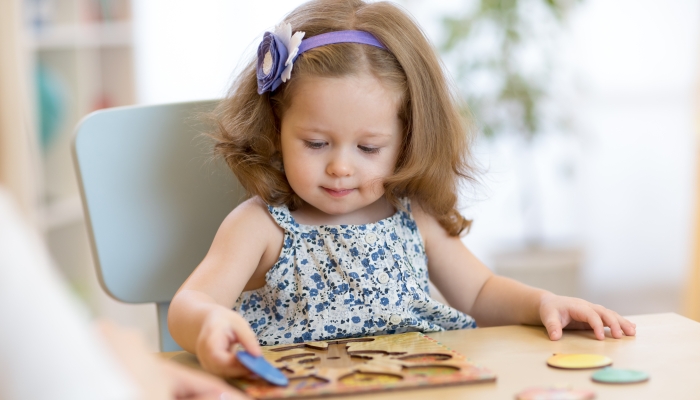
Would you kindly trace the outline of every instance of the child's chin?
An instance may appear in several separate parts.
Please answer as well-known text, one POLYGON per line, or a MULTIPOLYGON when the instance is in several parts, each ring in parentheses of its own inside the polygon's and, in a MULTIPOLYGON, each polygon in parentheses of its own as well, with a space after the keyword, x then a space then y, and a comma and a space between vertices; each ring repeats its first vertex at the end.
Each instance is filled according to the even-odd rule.
POLYGON ((345 215, 352 212, 357 210, 357 208, 352 206, 337 204, 339 205, 324 205, 324 207, 318 209, 329 215, 338 216, 345 215))

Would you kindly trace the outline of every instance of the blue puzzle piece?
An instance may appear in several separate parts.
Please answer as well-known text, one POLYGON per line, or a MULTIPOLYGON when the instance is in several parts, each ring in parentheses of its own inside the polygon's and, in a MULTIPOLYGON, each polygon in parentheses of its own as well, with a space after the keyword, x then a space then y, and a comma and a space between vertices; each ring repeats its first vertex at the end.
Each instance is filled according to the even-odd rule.
POLYGON ((287 386, 289 383, 288 379, 280 370, 276 368, 261 356, 257 357, 252 356, 250 353, 243 351, 239 351, 236 356, 240 363, 244 365, 248 369, 266 381, 274 385, 281 386, 287 386))

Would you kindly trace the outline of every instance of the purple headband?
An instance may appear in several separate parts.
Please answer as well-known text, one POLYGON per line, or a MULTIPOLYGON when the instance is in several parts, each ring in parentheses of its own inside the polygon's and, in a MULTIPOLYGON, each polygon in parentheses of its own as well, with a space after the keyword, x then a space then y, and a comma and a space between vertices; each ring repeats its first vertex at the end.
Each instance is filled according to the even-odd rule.
POLYGON ((257 50, 257 69, 258 93, 262 94, 268 91, 273 91, 290 78, 294 62, 299 55, 313 48, 336 43, 355 43, 371 45, 385 50, 389 50, 369 32, 353 30, 336 31, 318 35, 302 40, 305 32, 297 32, 292 35, 291 30, 291 25, 286 22, 276 27, 275 32, 265 32, 263 39, 257 50))

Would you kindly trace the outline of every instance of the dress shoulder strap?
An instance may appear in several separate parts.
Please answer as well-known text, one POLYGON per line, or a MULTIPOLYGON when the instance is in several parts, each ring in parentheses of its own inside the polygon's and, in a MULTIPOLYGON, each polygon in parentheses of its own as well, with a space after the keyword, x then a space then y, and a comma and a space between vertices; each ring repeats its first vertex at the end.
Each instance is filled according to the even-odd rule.
POLYGON ((402 197, 399 199, 401 204, 404 208, 409 214, 412 214, 411 203, 411 202, 410 198, 406 197, 402 197))
POLYGON ((286 205, 276 206, 267 205, 268 211, 278 225, 286 231, 291 232, 298 232, 299 226, 294 219, 291 214, 291 213, 286 205))
POLYGON ((401 224, 406 227, 413 232, 417 233, 417 226, 412 212, 411 201, 408 197, 400 197, 400 202, 404 209, 400 211, 401 224))

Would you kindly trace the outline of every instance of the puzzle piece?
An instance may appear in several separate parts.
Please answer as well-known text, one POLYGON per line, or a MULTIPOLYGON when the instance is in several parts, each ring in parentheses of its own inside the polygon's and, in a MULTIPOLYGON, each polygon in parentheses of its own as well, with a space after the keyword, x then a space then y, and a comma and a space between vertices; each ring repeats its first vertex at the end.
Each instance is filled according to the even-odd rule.
POLYGON ((591 354, 555 354, 547 360, 547 364, 552 367, 566 369, 584 369, 599 368, 611 365, 613 360, 603 355, 591 354))

